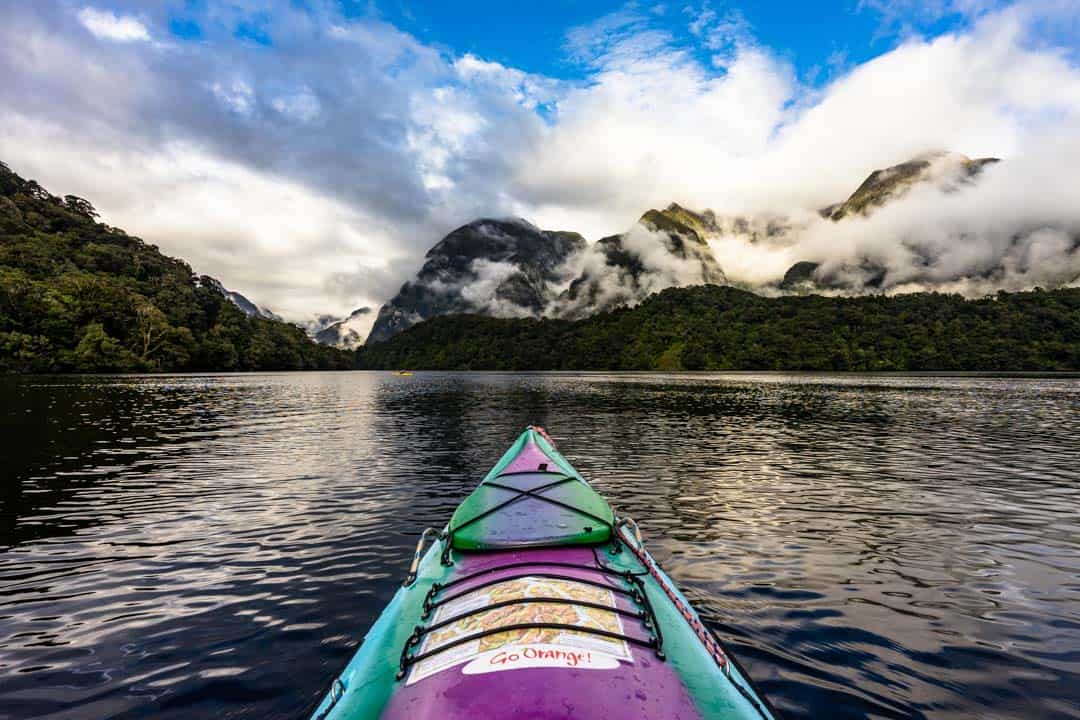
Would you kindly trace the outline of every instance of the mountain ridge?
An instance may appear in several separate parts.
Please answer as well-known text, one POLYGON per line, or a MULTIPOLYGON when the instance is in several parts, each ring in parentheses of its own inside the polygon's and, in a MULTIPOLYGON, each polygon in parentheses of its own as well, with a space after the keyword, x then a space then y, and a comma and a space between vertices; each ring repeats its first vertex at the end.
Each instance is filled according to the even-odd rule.
POLYGON ((819 211, 827 219, 838 221, 849 215, 867 215, 891 201, 900 197, 917 183, 938 180, 948 183, 961 183, 970 181, 977 177, 987 165, 1000 162, 1000 158, 990 157, 971 159, 961 153, 934 151, 895 165, 873 171, 847 199, 819 211))
POLYGON ((221 282, 214 278, 208 278, 212 285, 223 295, 237 306, 246 315, 250 317, 254 317, 285 322, 283 318, 267 308, 259 306, 242 294, 238 292, 227 289, 221 282))
MULTIPOLYGON (((425 269, 402 287, 401 291, 379 311, 396 308, 393 323, 378 321, 369 342, 381 342, 417 322, 443 314, 479 314, 497 317, 536 317, 579 319, 622 305, 632 306, 664 288, 709 284, 731 284, 769 295, 822 293, 855 295, 880 292, 946 289, 976 296, 1007 286, 1014 290, 1042 285, 1056 287, 1070 283, 1069 267, 1076 267, 1071 282, 1080 277, 1080 233, 1055 225, 1053 219, 1018 233, 991 261, 974 262, 975 253, 952 252, 971 240, 962 230, 933 229, 945 237, 919 236, 926 228, 899 231, 894 247, 874 246, 856 235, 885 207, 905 200, 917 186, 949 196, 979 184, 987 167, 1002 162, 996 157, 971 158, 958 152, 931 151, 894 165, 871 171, 846 199, 798 217, 775 213, 721 216, 710 210, 696 211, 674 202, 662 209, 647 210, 631 228, 562 254, 560 277, 533 285, 529 303, 482 304, 470 301, 468 282, 441 283, 442 305, 422 302, 425 269), (791 257, 786 269, 764 278, 748 278, 723 267, 713 247, 726 248, 723 262, 741 259, 732 253, 756 251, 791 257), (1065 261, 1061 272, 1026 275, 1032 260, 1048 252, 1060 252, 1065 261), (832 232, 848 239, 848 256, 839 257, 825 240, 832 232), (817 240, 806 246, 800 244, 807 235, 817 240), (949 263, 965 263, 950 270, 949 263)), ((493 260, 479 251, 464 261, 482 267, 493 260)), ((425 267, 444 252, 442 240, 427 253, 425 267)), ((480 219, 454 230, 458 233, 494 220, 480 219)), ((510 275, 523 269, 503 266, 510 275)), ((516 222, 535 228, 525 220, 516 222)))

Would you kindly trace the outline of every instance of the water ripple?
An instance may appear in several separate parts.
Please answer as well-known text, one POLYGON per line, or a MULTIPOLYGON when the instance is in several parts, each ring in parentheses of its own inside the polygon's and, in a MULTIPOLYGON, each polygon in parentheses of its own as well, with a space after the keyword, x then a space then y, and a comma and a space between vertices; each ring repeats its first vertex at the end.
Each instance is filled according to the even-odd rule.
POLYGON ((546 424, 572 460, 622 512, 637 517, 655 554, 784 714, 794 718, 1080 718, 1080 444, 1080 382, 1066 378, 589 374, 417 374, 342 373, 0 379, 6 470, 0 496, 0 718, 293 717, 322 691, 394 592, 422 527, 441 524, 524 424, 546 424))

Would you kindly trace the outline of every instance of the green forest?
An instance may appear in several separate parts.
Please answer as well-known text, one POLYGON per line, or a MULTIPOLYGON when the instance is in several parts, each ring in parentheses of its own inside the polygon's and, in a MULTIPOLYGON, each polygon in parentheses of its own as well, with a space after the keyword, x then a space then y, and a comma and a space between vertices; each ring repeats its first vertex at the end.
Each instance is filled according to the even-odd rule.
POLYGON ((24 180, 0 162, 0 372, 62 372, 341 369, 353 366, 354 355, 314 343, 296 325, 247 316, 223 295, 212 278, 196 276, 185 262, 161 254, 156 247, 97 221, 97 214, 89 202, 76 196, 55 197, 33 180, 24 180))
POLYGON ((358 351, 358 367, 460 370, 662 370, 975 371, 1080 370, 1080 288, 999 294, 971 301, 959 296, 933 293, 846 298, 815 296, 763 297, 731 287, 709 286, 667 289, 633 308, 624 308, 578 321, 487 318, 478 316, 441 317, 423 322, 382 344, 369 346, 358 351))

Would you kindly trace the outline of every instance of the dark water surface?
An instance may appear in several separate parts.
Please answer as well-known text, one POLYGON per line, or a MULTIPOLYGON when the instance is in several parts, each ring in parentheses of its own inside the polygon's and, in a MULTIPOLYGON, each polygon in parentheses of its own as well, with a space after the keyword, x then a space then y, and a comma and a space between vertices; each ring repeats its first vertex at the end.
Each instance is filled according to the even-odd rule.
POLYGON ((621 513, 638 518, 650 548, 781 711, 791 718, 1080 718, 1080 381, 1073 379, 743 375, 497 375, 341 373, 163 377, 0 378, 3 445, 0 528, 0 718, 290 718, 301 712, 345 663, 403 576, 416 538, 425 526, 439 526, 527 423, 545 424, 565 453, 621 513))

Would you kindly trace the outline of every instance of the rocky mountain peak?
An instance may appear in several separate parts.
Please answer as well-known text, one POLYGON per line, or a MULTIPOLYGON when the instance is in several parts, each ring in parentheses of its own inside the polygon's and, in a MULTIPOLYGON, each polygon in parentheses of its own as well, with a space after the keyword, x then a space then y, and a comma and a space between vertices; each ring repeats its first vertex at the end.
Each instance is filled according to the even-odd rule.
POLYGON ((639 222, 655 231, 664 230, 677 233, 691 239, 696 236, 698 244, 704 244, 707 237, 718 233, 720 229, 715 214, 710 209, 699 213, 684 207, 676 203, 671 203, 663 211, 650 210, 643 215, 639 222))
POLYGON ((454 230, 429 250, 422 268, 379 313, 368 342, 379 342, 422 320, 439 315, 472 313, 506 317, 579 317, 622 304, 635 304, 651 293, 673 286, 725 282, 725 276, 704 237, 714 220, 710 214, 699 214, 673 203, 663 210, 648 210, 628 232, 603 238, 590 246, 578 233, 541 230, 523 219, 480 219, 454 230))
POLYGON ((531 316, 541 314, 550 300, 553 286, 567 282, 567 260, 583 252, 587 244, 579 233, 543 230, 520 218, 481 218, 453 230, 426 253, 425 262, 413 280, 406 283, 395 297, 381 308, 367 341, 379 342, 424 319, 438 315, 472 313, 500 316, 531 316))
POLYGON ((854 215, 868 215, 876 209, 901 196, 919 182, 938 181, 946 190, 957 184, 967 182, 979 174, 986 165, 998 162, 998 158, 987 157, 974 160, 960 153, 938 151, 923 154, 903 163, 873 171, 846 201, 825 208, 821 211, 824 216, 835 221, 854 215))

